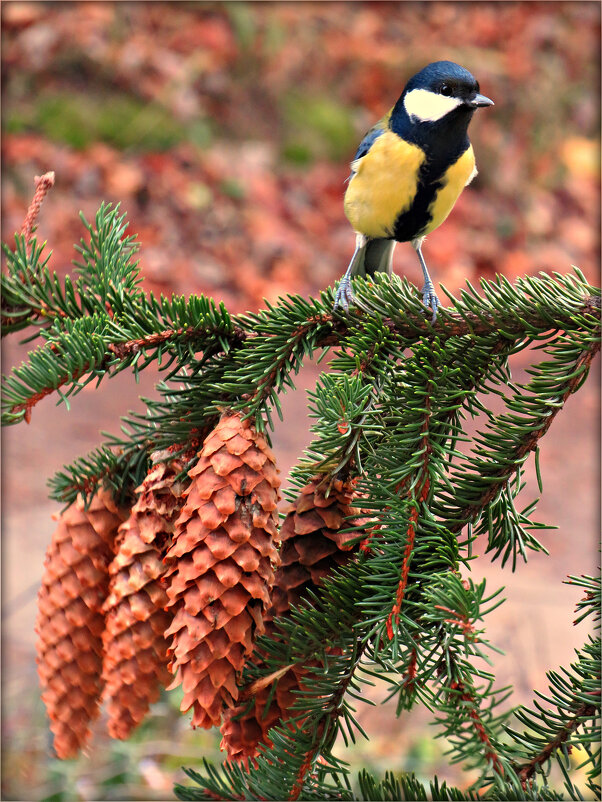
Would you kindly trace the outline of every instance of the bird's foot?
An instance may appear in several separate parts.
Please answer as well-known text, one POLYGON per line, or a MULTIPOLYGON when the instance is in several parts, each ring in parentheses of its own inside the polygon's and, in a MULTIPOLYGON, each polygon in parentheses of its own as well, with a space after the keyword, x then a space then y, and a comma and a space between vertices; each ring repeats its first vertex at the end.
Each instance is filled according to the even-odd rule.
POLYGON ((438 309, 440 302, 437 296, 432 282, 428 281, 422 289, 422 297, 424 305, 433 311, 431 323, 433 324, 436 322, 438 309))
POLYGON ((348 311, 349 305, 356 302, 355 296, 352 290, 350 277, 344 276, 341 280, 336 293, 333 307, 335 310, 341 306, 346 313, 348 311))

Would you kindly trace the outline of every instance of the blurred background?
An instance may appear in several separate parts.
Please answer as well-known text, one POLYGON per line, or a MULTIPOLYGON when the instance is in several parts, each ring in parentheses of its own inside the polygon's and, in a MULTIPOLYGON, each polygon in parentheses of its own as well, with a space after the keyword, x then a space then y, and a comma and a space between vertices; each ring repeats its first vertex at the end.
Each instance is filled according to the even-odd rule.
MULTIPOLYGON (((476 115, 470 130, 480 173, 444 225, 428 237, 424 253, 434 278, 454 292, 467 281, 502 273, 510 278, 543 270, 567 273, 575 264, 595 283, 599 272, 600 5, 581 2, 202 3, 10 2, 2 3, 2 236, 9 245, 20 228, 33 191, 33 177, 54 169, 57 181, 42 207, 37 234, 54 250, 50 265, 61 274, 70 272, 74 245, 84 233, 77 211, 91 219, 102 201, 120 202, 142 244, 141 265, 146 289, 159 293, 205 292, 235 312, 257 308, 287 292, 311 295, 335 281, 345 270, 355 241, 341 207, 348 165, 363 134, 396 101, 407 78, 430 61, 451 58, 471 70, 496 107, 476 115)), ((88 388, 73 401, 71 412, 47 399, 34 410, 32 422, 3 432, 3 489, 2 798, 11 800, 171 799, 173 781, 182 779, 181 765, 197 766, 203 756, 220 760, 218 733, 192 730, 178 710, 178 692, 166 694, 130 743, 110 742, 100 720, 88 756, 65 763, 54 760, 35 668, 35 597, 58 505, 47 500, 45 482, 59 467, 98 444, 101 430, 118 431, 119 415, 141 407, 138 395, 151 395, 156 377, 149 369, 138 384, 123 374, 96 392, 88 388)), ((543 496, 536 517, 559 528, 541 535, 551 555, 534 555, 515 575, 484 558, 474 563, 475 580, 486 576, 491 589, 505 583, 507 602, 490 617, 489 636, 507 655, 494 658, 500 684, 515 683, 514 703, 531 699, 533 689, 546 690, 545 670, 571 660, 572 650, 586 639, 587 625, 571 626, 578 593, 561 582, 567 575, 598 570, 599 400, 595 374, 557 419, 542 445, 543 496)), ((471 779, 446 766, 445 746, 420 710, 397 719, 386 705, 359 709, 359 718, 372 740, 339 752, 354 765, 440 776, 463 786, 471 779)), ((284 404, 285 423, 277 428, 273 442, 284 476, 309 441, 305 390, 314 386, 319 369, 309 364, 284 404)), ((395 268, 418 284, 421 271, 410 247, 396 249, 395 268)), ((3 344, 4 371, 25 357, 28 348, 12 340, 3 344)), ((517 381, 524 377, 526 355, 512 361, 517 381)), ((530 501, 537 489, 529 465, 527 497, 530 501)), ((376 687, 372 698, 381 701, 385 689, 376 687)))

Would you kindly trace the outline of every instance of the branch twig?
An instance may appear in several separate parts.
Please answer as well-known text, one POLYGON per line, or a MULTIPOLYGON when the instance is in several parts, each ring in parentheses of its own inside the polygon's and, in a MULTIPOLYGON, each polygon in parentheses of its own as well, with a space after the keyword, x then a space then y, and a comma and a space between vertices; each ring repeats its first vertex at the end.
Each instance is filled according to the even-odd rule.
POLYGON ((31 251, 31 246, 30 242, 33 229, 39 213, 43 201, 48 191, 55 183, 55 175, 54 171, 50 171, 41 176, 35 176, 35 190, 33 198, 29 207, 20 232, 25 239, 28 256, 31 251))
POLYGON ((567 740, 575 729, 582 723, 580 719, 593 716, 598 709, 594 704, 583 703, 577 710, 574 716, 559 732, 555 738, 544 746, 539 753, 534 756, 528 763, 522 765, 517 772, 524 789, 527 782, 535 772, 538 767, 542 765, 551 757, 552 753, 562 746, 567 740))
MULTIPOLYGON (((129 356, 144 350, 157 347, 172 340, 183 339, 192 340, 198 336, 207 337, 207 326, 186 328, 166 329, 160 332, 156 332, 137 339, 109 344, 108 350, 119 359, 125 359, 129 356)), ((246 340, 247 334, 239 326, 235 326, 231 336, 235 345, 246 340)))
POLYGON ((499 776, 503 776, 504 772, 502 764, 492 744, 482 720, 476 701, 473 696, 461 680, 450 685, 451 689, 459 693, 462 701, 468 703, 468 715, 477 733, 479 739, 484 746, 487 759, 491 761, 494 770, 499 776))
POLYGON ((600 351, 601 343, 598 339, 590 343, 589 347, 584 350, 575 364, 574 374, 560 399, 561 403, 552 408, 541 427, 533 431, 530 436, 519 444, 516 450, 516 457, 513 462, 502 467, 497 475, 499 480, 491 483, 488 489, 477 502, 460 510, 454 521, 449 527, 450 531, 456 533, 462 530, 465 525, 474 521, 482 511, 496 496, 501 486, 515 471, 521 459, 527 455, 529 451, 534 451, 540 439, 545 435, 559 411, 564 408, 565 403, 570 395, 575 391, 583 379, 581 368, 584 364, 588 371, 594 357, 600 351))
POLYGON ((312 746, 306 753, 304 760, 298 772, 288 797, 290 801, 298 800, 304 786, 308 773, 311 773, 312 766, 320 751, 320 741, 326 725, 325 717, 332 718, 338 716, 338 709, 353 678, 354 673, 362 658, 367 642, 363 642, 357 646, 353 663, 348 672, 340 681, 325 712, 325 716, 317 727, 312 746))

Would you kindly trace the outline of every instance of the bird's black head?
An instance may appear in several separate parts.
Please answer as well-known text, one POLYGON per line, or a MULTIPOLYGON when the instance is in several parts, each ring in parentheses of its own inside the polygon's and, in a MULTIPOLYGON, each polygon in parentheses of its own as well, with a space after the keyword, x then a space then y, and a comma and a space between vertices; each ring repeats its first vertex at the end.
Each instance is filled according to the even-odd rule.
POLYGON ((440 61, 429 64, 410 79, 392 112, 390 120, 391 128, 404 139, 420 146, 428 153, 431 159, 438 157, 443 160, 463 151, 468 145, 467 128, 476 108, 493 105, 492 101, 479 93, 479 84, 472 74, 458 64, 448 61, 440 61))
POLYGON ((440 61, 429 64, 409 80, 397 104, 402 106, 413 123, 435 123, 450 115, 457 117, 469 116, 479 107, 493 105, 492 101, 480 94, 478 82, 470 72, 456 63, 448 61, 440 61))

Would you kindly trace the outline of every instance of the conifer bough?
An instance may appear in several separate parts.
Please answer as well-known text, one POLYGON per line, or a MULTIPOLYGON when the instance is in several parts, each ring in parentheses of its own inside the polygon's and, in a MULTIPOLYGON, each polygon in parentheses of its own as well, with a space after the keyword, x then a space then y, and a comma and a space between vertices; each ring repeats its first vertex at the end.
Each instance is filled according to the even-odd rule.
POLYGON ((538 443, 586 376, 600 345, 600 292, 579 272, 480 282, 480 292, 470 285, 430 324, 415 288, 396 276, 354 281, 358 306, 348 315, 332 312, 332 288, 313 299, 289 296, 259 312, 234 316, 205 296, 158 298, 141 291, 135 242, 119 209, 103 204, 78 247, 75 279, 56 277, 31 230, 49 180, 39 187, 14 250, 4 246, 6 268, 2 275, 2 334, 22 331, 39 344, 3 380, 2 423, 29 421, 37 404, 55 391, 65 404, 87 384, 158 363, 165 376, 143 414, 123 417, 122 431, 51 479, 51 497, 67 505, 51 544, 38 605, 39 670, 58 756, 69 757, 86 744, 103 695, 108 701, 110 735, 127 738, 161 688, 174 673, 197 726, 222 726, 225 764, 187 772, 194 784, 175 788, 181 799, 582 799, 572 779, 571 750, 579 749, 586 794, 599 795, 600 578, 570 577, 584 592, 577 624, 592 615, 594 628, 570 667, 549 671, 550 691, 532 706, 510 710, 491 673, 481 668, 490 648, 482 620, 503 601, 470 575, 476 537, 485 553, 515 567, 546 545, 534 535, 547 527, 532 519, 535 503, 521 510, 516 505, 525 463, 533 452, 541 490, 538 443), (363 733, 352 707, 375 676, 388 682, 399 713, 423 704, 447 741, 449 758, 470 770, 471 787, 459 791, 434 778, 428 788, 411 775, 352 776, 337 747, 363 733), (315 437, 291 473, 288 496, 293 505, 278 532, 276 513, 279 480, 269 441, 280 394, 291 389, 304 360, 319 352, 332 356, 309 399, 315 437), (510 357, 535 343, 543 353, 524 384, 512 383, 510 357), (465 416, 477 418, 477 432, 461 451, 465 416), (565 787, 553 787, 548 778, 551 761, 560 764, 565 787), (500 396, 505 411, 491 412, 490 395, 500 396))

